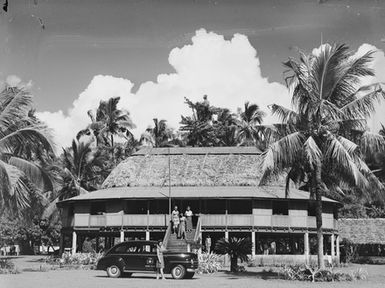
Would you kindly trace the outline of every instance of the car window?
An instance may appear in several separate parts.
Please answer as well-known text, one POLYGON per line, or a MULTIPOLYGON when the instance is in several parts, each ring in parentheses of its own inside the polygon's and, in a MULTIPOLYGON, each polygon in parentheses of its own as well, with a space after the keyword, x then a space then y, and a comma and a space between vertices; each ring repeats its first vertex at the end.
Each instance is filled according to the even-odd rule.
POLYGON ((126 253, 127 249, 127 245, 121 245, 117 247, 113 250, 113 253, 126 253))
POLYGON ((129 253, 139 253, 139 250, 137 245, 135 244, 130 244, 129 246, 128 244, 127 251, 129 253))
POLYGON ((150 253, 154 251, 152 249, 151 250, 152 246, 148 244, 144 244, 142 248, 142 253, 150 253))

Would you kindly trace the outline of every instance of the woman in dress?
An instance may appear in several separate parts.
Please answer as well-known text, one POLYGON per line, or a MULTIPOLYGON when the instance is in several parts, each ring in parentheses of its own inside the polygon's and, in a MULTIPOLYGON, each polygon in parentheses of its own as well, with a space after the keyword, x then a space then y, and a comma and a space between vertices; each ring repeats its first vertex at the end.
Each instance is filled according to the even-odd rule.
POLYGON ((186 217, 182 214, 180 218, 179 229, 178 237, 182 239, 185 239, 186 237, 186 217))
POLYGON ((186 228, 187 232, 191 232, 193 228, 192 221, 193 212, 191 210, 190 206, 187 206, 187 208, 185 212, 186 220, 186 228))
POLYGON ((173 225, 173 233, 177 234, 178 233, 179 223, 179 213, 178 208, 179 207, 175 206, 171 216, 173 225))
POLYGON ((165 280, 163 269, 164 269, 164 260, 163 253, 165 250, 162 241, 159 241, 156 248, 157 255, 156 270, 156 277, 157 281, 159 278, 159 274, 161 275, 161 279, 164 280, 165 280))

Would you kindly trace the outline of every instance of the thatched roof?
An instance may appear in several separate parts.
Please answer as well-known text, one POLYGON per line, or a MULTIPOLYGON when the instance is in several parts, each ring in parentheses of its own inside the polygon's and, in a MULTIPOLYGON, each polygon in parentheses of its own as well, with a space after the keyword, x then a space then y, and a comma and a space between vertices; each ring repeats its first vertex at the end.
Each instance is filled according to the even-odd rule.
POLYGON ((356 244, 385 244, 385 218, 369 219, 339 219, 339 233, 342 239, 346 239, 351 241, 356 244))
POLYGON ((103 184, 102 188, 119 187, 168 186, 169 176, 169 159, 170 163, 171 186, 257 186, 261 178, 261 151, 254 147, 228 147, 194 148, 146 148, 139 151, 118 165, 107 178, 103 184))

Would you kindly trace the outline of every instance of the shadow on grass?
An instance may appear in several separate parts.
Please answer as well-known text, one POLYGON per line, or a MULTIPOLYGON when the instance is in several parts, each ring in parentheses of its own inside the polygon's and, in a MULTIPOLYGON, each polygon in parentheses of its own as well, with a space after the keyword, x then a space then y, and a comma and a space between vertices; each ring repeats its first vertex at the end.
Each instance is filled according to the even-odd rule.
MULTIPOLYGON (((137 275, 133 274, 132 276, 126 275, 128 274, 124 274, 119 278, 112 278, 113 279, 148 279, 157 280, 155 274, 151 274, 145 275, 141 274, 137 275)), ((106 275, 97 275, 94 277, 99 278, 110 278, 106 275)), ((175 280, 170 276, 165 276, 166 279, 164 280, 175 280)), ((191 281, 194 280, 198 280, 195 278, 191 278, 193 279, 182 279, 185 280, 191 281)), ((159 281, 161 281, 160 279, 159 281)))
POLYGON ((271 271, 265 271, 255 272, 251 271, 239 272, 233 272, 225 271, 223 272, 227 277, 228 275, 228 279, 234 280, 242 278, 255 278, 265 280, 274 280, 281 279, 279 273, 271 271))

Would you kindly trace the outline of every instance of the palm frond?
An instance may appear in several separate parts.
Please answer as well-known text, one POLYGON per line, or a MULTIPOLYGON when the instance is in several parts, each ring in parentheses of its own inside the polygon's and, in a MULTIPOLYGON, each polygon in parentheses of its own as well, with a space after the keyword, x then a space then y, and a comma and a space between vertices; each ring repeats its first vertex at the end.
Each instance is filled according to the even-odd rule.
POLYGON ((303 147, 304 137, 300 132, 296 132, 286 136, 270 145, 266 151, 262 153, 262 170, 263 176, 261 180, 261 185, 264 185, 266 179, 269 175, 275 171, 282 171, 286 168, 290 167, 298 158, 298 156, 301 152, 303 147))
POLYGON ((379 152, 381 152, 380 153, 385 151, 385 141, 384 137, 378 134, 369 132, 370 131, 365 131, 362 135, 360 139, 360 147, 361 151, 366 157, 370 159, 374 153, 379 152))
POLYGON ((368 118, 374 111, 375 113, 376 103, 380 103, 381 101, 385 99, 385 93, 382 89, 381 84, 375 82, 374 84, 363 86, 351 95, 349 96, 349 100, 347 100, 347 104, 340 108, 348 117, 353 118, 368 118), (366 93, 366 94, 362 96, 362 93, 366 93))
POLYGON ((28 127, 20 129, 5 136, 0 139, 0 146, 3 150, 12 152, 16 146, 22 146, 26 143, 30 143, 30 145, 35 145, 40 147, 40 149, 47 151, 54 154, 55 149, 55 145, 51 138, 50 130, 45 127, 35 126, 37 127, 28 127))
POLYGON ((314 140, 312 136, 308 137, 303 146, 303 148, 304 154, 311 169, 313 169, 314 165, 321 162, 322 160, 322 152, 315 141, 314 140))
POLYGON ((52 191, 54 185, 48 174, 40 167, 32 162, 29 161, 18 157, 13 156, 9 159, 8 164, 9 164, 18 168, 18 169, 22 171, 29 180, 31 182, 35 185, 40 189, 44 191, 52 191))

